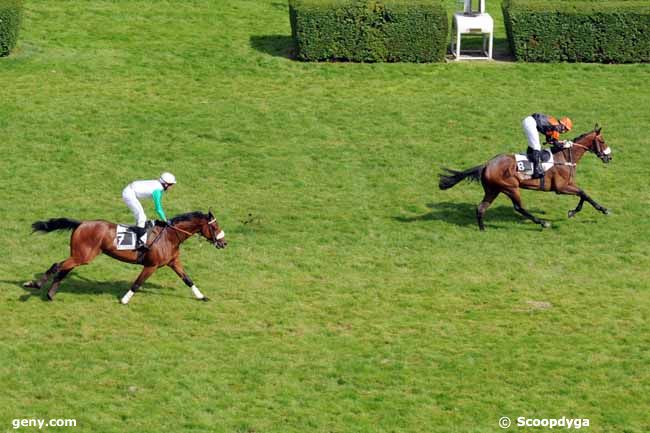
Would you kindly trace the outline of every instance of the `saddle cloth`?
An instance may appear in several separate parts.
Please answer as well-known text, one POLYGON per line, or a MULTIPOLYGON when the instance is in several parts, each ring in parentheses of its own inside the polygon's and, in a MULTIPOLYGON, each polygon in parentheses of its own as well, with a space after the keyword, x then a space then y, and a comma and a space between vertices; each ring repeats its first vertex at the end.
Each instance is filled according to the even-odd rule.
MULTIPOLYGON (((533 163, 529 159, 527 154, 515 154, 517 171, 527 176, 533 176, 533 163)), ((541 161, 542 159, 542 167, 545 172, 551 169, 554 165, 554 161, 552 153, 546 149, 542 151, 541 161)))
MULTIPOLYGON (((116 236, 114 244, 115 244, 117 250, 136 250, 137 236, 133 230, 133 226, 118 224, 116 228, 116 236)), ((142 237, 143 243, 146 245, 150 233, 154 225, 152 222, 147 222, 145 228, 146 226, 146 233, 142 237)))

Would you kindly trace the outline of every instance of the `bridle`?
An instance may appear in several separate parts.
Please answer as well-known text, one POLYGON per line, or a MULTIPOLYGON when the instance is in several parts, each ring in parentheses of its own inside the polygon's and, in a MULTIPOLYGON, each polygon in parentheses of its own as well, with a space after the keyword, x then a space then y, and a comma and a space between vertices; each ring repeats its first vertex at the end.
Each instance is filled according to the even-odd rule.
POLYGON ((598 146, 597 138, 593 138, 592 141, 590 148, 581 144, 573 142, 573 146, 577 146, 582 148, 589 152, 590 152, 594 153, 597 157, 602 159, 607 153, 599 149, 604 146, 605 148, 607 148, 606 144, 603 140, 602 144, 603 146, 598 146))
MULTIPOLYGON (((207 239, 217 248, 219 248, 218 241, 224 238, 225 234, 222 229, 218 234, 212 225, 214 223, 216 223, 216 218, 212 217, 207 223, 210 233, 211 239, 207 239)), ((177 236, 180 241, 179 233, 183 233, 189 237, 191 237, 195 234, 175 226, 171 224, 166 224, 163 228, 158 234, 154 240, 151 244, 152 246, 162 234, 167 227, 175 231, 177 236)))
POLYGON ((219 248, 218 240, 224 239, 225 235, 222 229, 219 233, 217 233, 212 225, 214 223, 216 223, 216 218, 213 217, 212 219, 207 222, 210 232, 212 238, 212 242, 215 247, 219 248))
MULTIPOLYGON (((222 239, 226 236, 222 230, 217 234, 215 230, 211 224, 216 222, 216 218, 211 218, 207 223, 210 233, 211 237, 211 241, 215 247, 218 247, 218 240, 222 239)), ((194 234, 173 225, 169 225, 165 226, 168 227, 179 232, 187 235, 190 237, 194 235, 194 234)))

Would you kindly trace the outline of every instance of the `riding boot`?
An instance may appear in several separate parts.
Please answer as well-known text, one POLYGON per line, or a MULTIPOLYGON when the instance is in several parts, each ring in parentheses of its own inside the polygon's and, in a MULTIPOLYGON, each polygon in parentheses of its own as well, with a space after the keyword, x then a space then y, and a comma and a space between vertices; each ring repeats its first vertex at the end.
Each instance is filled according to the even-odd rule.
POLYGON ((535 179, 544 177, 544 170, 542 166, 541 155, 541 151, 537 150, 532 150, 531 155, 531 159, 533 163, 533 174, 532 178, 535 179))
POLYGON ((136 250, 140 250, 144 251, 148 250, 148 246, 143 242, 142 237, 146 232, 146 228, 142 227, 134 227, 134 231, 136 234, 137 239, 136 240, 136 250))

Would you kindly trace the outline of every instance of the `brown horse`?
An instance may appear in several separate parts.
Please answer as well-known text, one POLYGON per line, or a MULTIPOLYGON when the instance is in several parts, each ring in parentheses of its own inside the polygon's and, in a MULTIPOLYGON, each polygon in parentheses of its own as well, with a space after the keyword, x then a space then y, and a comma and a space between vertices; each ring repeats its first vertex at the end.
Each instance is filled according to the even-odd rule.
POLYGON ((102 220, 88 221, 79 221, 63 218, 35 222, 32 226, 34 232, 50 232, 58 230, 73 230, 70 241, 70 256, 62 262, 55 263, 39 280, 26 282, 24 287, 40 289, 54 275, 53 282, 47 294, 48 300, 53 300, 61 282, 71 270, 80 265, 86 265, 102 252, 118 260, 129 263, 143 265, 143 269, 128 291, 121 299, 121 304, 126 304, 145 281, 149 277, 160 267, 169 266, 192 290, 196 298, 205 301, 209 300, 198 289, 186 273, 180 260, 180 244, 198 232, 218 249, 224 248, 227 244, 224 233, 210 210, 207 215, 201 212, 193 212, 173 217, 169 226, 165 223, 157 222, 148 238, 152 240, 147 251, 116 250, 116 224, 102 220))
POLYGON ((545 228, 550 227, 550 223, 534 216, 521 205, 520 188, 545 191, 553 191, 559 194, 579 195, 580 200, 576 208, 568 212, 568 218, 572 217, 580 211, 585 201, 604 214, 609 214, 608 210, 596 202, 580 188, 575 184, 575 173, 576 167, 584 154, 588 152, 593 152, 605 163, 609 163, 612 159, 611 150, 606 144, 601 134, 601 129, 597 124, 593 131, 584 134, 576 138, 565 147, 555 150, 553 154, 554 166, 546 172, 544 178, 538 179, 531 179, 518 172, 514 154, 503 154, 495 157, 484 164, 462 171, 446 169, 447 173, 440 175, 439 188, 444 190, 452 187, 464 179, 480 181, 484 190, 484 196, 476 211, 477 219, 480 230, 485 230, 483 218, 487 209, 500 193, 507 195, 511 200, 516 211, 529 219, 545 228))

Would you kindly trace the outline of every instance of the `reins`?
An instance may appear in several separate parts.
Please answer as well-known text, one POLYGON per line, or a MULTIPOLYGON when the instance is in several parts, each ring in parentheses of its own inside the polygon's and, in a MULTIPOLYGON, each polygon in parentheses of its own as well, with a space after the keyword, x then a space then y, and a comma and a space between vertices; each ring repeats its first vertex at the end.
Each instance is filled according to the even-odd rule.
POLYGON ((152 247, 157 241, 161 236, 163 233, 165 228, 169 227, 173 229, 183 233, 191 237, 193 234, 179 228, 175 227, 171 225, 165 225, 162 230, 160 230, 154 239, 150 244, 149 247, 152 247))
POLYGON ((150 247, 153 246, 160 237, 164 231, 165 230, 160 230, 157 235, 152 242, 151 241, 150 247))
POLYGON ((591 149, 583 145, 578 143, 572 142, 572 146, 568 149, 571 149, 571 147, 576 146, 580 147, 588 151, 591 151, 591 149))
MULTIPOLYGON (((171 224, 166 224, 163 228, 158 234, 154 240, 151 244, 152 245, 157 241, 164 231, 164 229, 168 227, 175 231, 179 239, 182 243, 182 241, 179 236, 179 233, 183 233, 189 237, 191 237, 195 234, 175 226, 171 224)), ((217 221, 214 217, 207 222, 208 226, 213 239, 213 243, 216 245, 218 240, 224 237, 223 230, 218 234, 215 233, 214 228, 210 225, 217 221)))
POLYGON ((180 232, 185 234, 191 237, 191 236, 195 235, 194 234, 179 228, 172 225, 167 225, 164 227, 169 227, 180 232))

